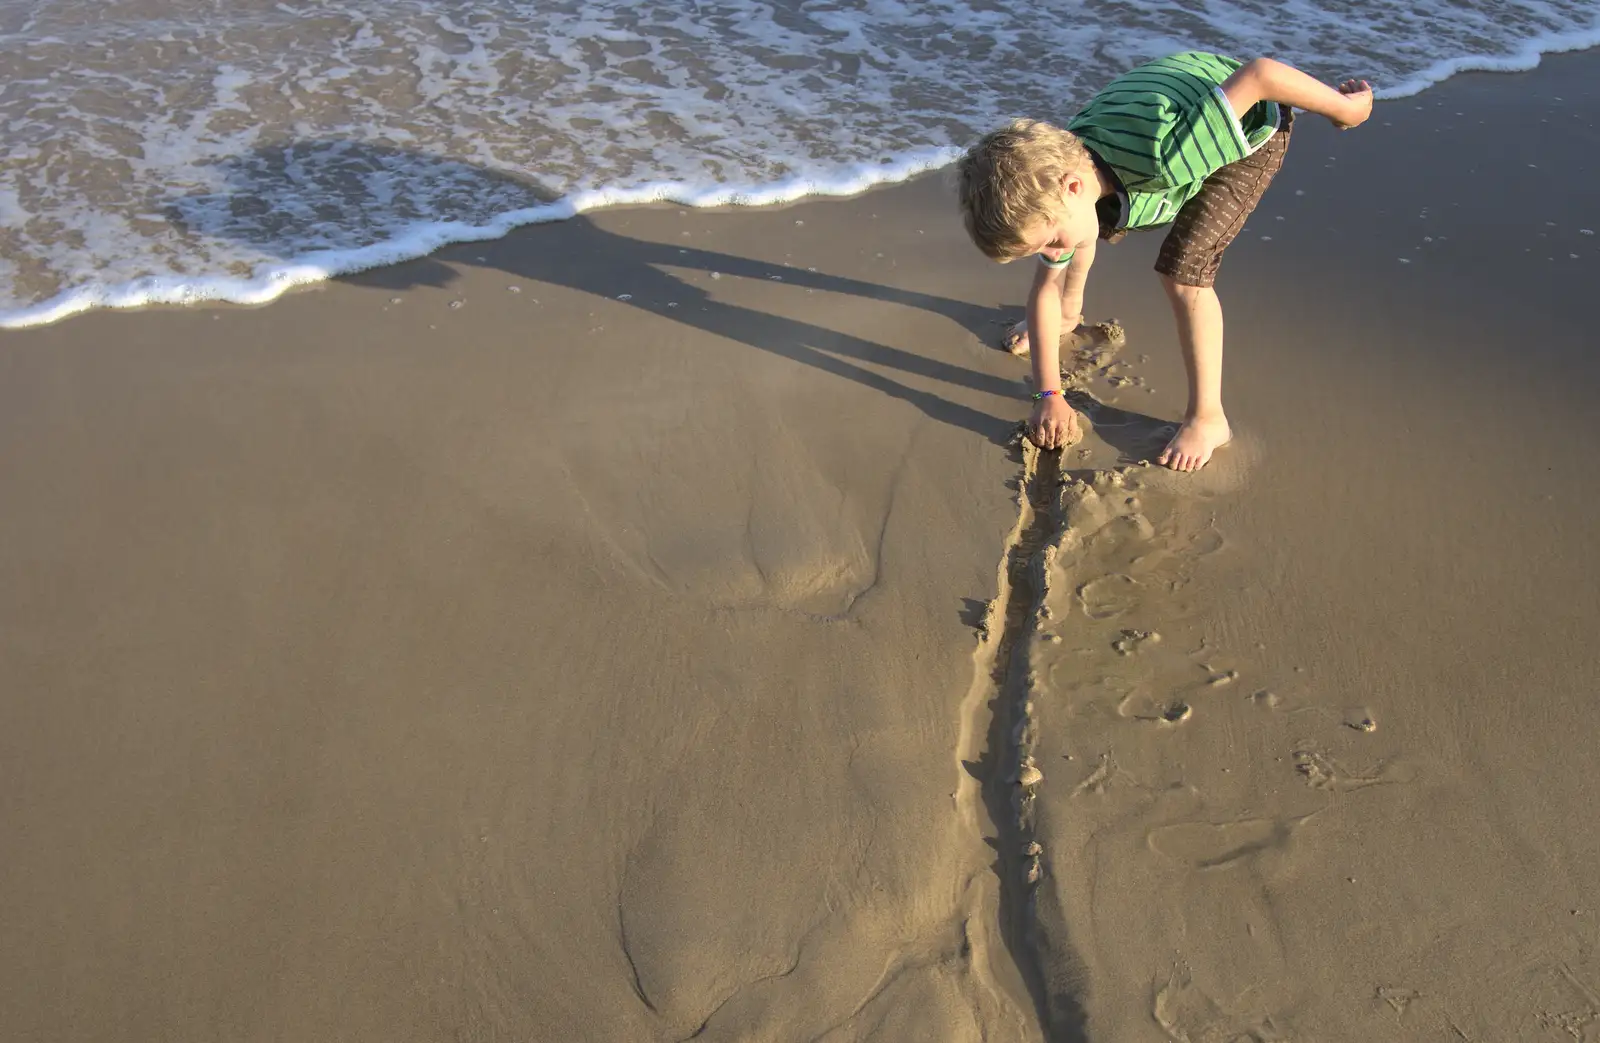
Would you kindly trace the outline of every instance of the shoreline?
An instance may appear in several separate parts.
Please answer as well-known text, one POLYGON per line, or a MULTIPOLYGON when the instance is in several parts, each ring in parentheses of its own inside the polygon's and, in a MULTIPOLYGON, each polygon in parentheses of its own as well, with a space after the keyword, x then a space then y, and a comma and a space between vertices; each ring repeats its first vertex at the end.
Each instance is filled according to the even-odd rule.
MULTIPOLYGON (((957 146, 928 146, 874 163, 846 164, 822 181, 813 173, 798 174, 772 184, 730 186, 657 181, 626 189, 592 189, 553 198, 537 206, 501 214, 486 224, 465 226, 458 222, 425 221, 400 236, 363 247, 334 251, 317 251, 285 260, 250 277, 208 276, 196 287, 189 276, 148 276, 124 283, 70 287, 46 299, 0 313, 0 330, 24 330, 50 325, 95 310, 128 311, 163 305, 191 307, 206 304, 264 306, 295 290, 426 257, 442 249, 501 239, 519 229, 617 208, 682 205, 717 213, 726 208, 776 208, 836 198, 847 198, 946 170, 961 152, 957 146)), ((1471 55, 1442 59, 1395 87, 1377 89, 1378 101, 1395 101, 1417 97, 1460 76, 1480 74, 1508 75, 1537 70, 1546 58, 1600 48, 1599 26, 1538 37, 1512 55, 1471 55)), ((485 169, 480 174, 490 179, 512 177, 511 172, 485 169)), ((529 184, 534 195, 545 195, 543 188, 529 184)))
MULTIPOLYGON (((247 277, 209 276, 198 287, 187 277, 151 276, 107 287, 97 285, 74 287, 39 302, 0 313, 0 330, 23 330, 47 326, 90 311, 133 311, 154 306, 192 307, 206 304, 257 307, 273 303, 295 289, 310 287, 425 258, 443 249, 499 240, 521 229, 603 211, 660 206, 687 206, 713 214, 730 208, 773 209, 814 201, 852 197, 944 169, 953 162, 951 147, 922 150, 877 164, 845 165, 832 184, 819 184, 813 176, 801 175, 769 185, 699 187, 675 182, 651 183, 628 189, 586 190, 555 198, 536 206, 503 213, 481 226, 451 221, 422 222, 401 236, 359 248, 312 252, 282 261, 264 273, 247 277)), ((476 174, 488 180, 514 178, 508 171, 481 169, 476 174)), ((530 194, 543 195, 543 189, 529 182, 530 194)))

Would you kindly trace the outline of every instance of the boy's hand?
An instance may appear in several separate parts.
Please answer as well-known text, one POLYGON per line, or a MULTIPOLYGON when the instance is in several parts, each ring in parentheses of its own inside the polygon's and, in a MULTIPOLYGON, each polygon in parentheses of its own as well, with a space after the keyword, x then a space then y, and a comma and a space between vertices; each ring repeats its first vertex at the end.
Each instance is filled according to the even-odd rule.
POLYGON ((1340 84, 1338 91, 1345 96, 1349 111, 1340 118, 1329 118, 1341 130, 1352 129, 1369 119, 1373 105, 1373 92, 1369 83, 1363 80, 1359 81, 1352 79, 1340 84))
POLYGON ((1041 449, 1056 449, 1065 448, 1078 442, 1082 437, 1076 412, 1068 405, 1060 395, 1051 395, 1036 402, 1033 412, 1025 427, 1030 440, 1041 449))

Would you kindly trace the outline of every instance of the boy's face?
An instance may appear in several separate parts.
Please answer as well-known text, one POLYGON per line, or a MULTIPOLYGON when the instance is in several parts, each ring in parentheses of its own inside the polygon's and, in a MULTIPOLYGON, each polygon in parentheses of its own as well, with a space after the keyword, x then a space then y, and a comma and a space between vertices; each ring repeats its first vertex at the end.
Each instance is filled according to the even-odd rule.
POLYGON ((1062 180, 1060 202, 1053 217, 1039 221, 1028 229, 1024 237, 1032 253, 1041 255, 1053 262, 1057 261, 1066 253, 1096 238, 1099 230, 1099 223, 1094 204, 1098 195, 1095 185, 1078 174, 1069 174, 1062 180))

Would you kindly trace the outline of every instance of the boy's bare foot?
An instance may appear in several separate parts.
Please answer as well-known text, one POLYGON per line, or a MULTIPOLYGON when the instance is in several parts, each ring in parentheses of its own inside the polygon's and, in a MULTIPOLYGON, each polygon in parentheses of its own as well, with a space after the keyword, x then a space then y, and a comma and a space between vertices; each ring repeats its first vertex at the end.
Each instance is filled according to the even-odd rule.
POLYGON ((1030 357, 1031 351, 1028 329, 1026 320, 1022 320, 1007 328, 1001 339, 1001 345, 1004 350, 1019 357, 1030 357))
POLYGON ((1373 91, 1368 81, 1351 79, 1340 84, 1338 89, 1341 94, 1345 95, 1350 103, 1350 109, 1345 118, 1332 120, 1335 126, 1342 130, 1352 129, 1364 122, 1370 116, 1373 105, 1373 91))
POLYGON ((1201 469, 1210 459, 1214 451, 1227 443, 1231 438, 1231 430, 1225 417, 1220 415, 1214 418, 1200 417, 1185 420, 1178 432, 1157 458, 1157 463, 1179 472, 1191 472, 1201 469))
MULTIPOLYGON (((1024 319, 1007 328, 1001 339, 1001 347, 1009 353, 1022 358, 1028 358, 1031 354, 1031 343, 1027 321, 1024 319)), ((1070 319, 1064 315, 1060 342, 1063 343, 1075 333, 1081 322, 1081 316, 1070 319)))

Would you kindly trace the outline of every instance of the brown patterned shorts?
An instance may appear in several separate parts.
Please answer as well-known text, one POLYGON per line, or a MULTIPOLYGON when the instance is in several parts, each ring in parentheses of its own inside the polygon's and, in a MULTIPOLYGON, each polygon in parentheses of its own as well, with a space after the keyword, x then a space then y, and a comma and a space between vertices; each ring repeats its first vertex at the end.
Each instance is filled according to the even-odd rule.
POLYGON ((1278 130, 1250 156, 1220 168, 1206 179, 1201 190, 1181 207, 1160 251, 1155 270, 1182 285, 1212 287, 1224 253, 1253 212, 1285 159, 1293 117, 1291 109, 1284 105, 1278 130))
MULTIPOLYGON (((1212 287, 1224 252, 1237 235, 1283 164, 1293 120, 1292 109, 1284 104, 1278 130, 1252 155, 1223 167, 1206 179, 1201 190, 1181 207, 1162 246, 1154 270, 1183 285, 1212 287)), ((1101 239, 1114 243, 1125 236, 1128 230, 1115 228, 1120 216, 1120 204, 1108 197, 1096 205, 1101 219, 1101 239)))

